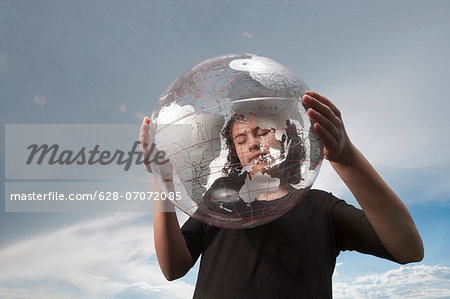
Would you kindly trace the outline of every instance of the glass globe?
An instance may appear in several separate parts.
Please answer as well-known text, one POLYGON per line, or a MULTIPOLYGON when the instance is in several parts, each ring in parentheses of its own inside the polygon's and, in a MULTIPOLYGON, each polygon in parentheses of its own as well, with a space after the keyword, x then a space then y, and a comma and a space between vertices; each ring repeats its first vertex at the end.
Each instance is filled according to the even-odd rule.
POLYGON ((151 169, 163 191, 170 195, 165 197, 190 216, 215 226, 226 228, 245 228, 258 226, 278 218, 295 206, 309 191, 318 173, 323 156, 322 147, 301 102, 301 97, 308 88, 300 78, 284 66, 270 59, 251 54, 231 54, 205 60, 178 77, 162 95, 151 117, 151 140, 159 151, 164 151, 166 160, 163 164, 151 163, 151 169))

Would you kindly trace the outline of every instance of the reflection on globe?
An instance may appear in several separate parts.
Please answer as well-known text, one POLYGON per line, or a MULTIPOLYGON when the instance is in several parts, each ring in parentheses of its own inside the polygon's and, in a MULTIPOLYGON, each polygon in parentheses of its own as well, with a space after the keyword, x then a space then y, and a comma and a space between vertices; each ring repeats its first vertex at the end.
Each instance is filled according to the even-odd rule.
POLYGON ((165 152, 169 162, 162 165, 151 164, 152 171, 164 192, 179 192, 181 199, 172 201, 175 205, 192 217, 215 226, 227 228, 239 228, 254 227, 276 219, 294 207, 308 192, 316 177, 322 161, 322 147, 301 104, 301 97, 307 89, 306 84, 297 76, 282 65, 270 59, 250 54, 231 54, 208 59, 198 64, 175 80, 161 97, 151 117, 151 137, 158 150, 165 152))

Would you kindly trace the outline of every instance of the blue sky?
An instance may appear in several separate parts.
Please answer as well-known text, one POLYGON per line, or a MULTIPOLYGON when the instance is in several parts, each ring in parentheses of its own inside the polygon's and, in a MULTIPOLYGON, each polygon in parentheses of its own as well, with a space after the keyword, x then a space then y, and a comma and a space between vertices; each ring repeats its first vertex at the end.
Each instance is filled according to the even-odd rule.
MULTIPOLYGON (((449 242, 450 206, 450 156, 448 83, 450 76, 450 22, 448 18, 449 1, 228 1, 135 1, 127 3, 120 1, 0 1, 0 115, 3 124, 136 124, 137 130, 142 116, 151 114, 160 95, 178 75, 203 59, 227 53, 247 52, 269 57, 285 65, 300 76, 312 88, 328 96, 341 110, 350 137, 407 205, 423 238, 426 252, 423 262, 404 266, 351 252, 341 253, 334 277, 334 294, 336 298, 376 297, 450 297, 450 265, 449 242)), ((192 293, 197 266, 183 279, 170 283, 165 281, 157 265, 153 244, 152 215, 147 213, 5 213, 0 211, 0 296, 7 298, 97 297, 104 298, 187 298, 192 293)), ((328 164, 324 163, 315 187, 327 190, 353 204, 357 204, 328 164)), ((4 133, 2 129, 0 172, 5 179, 4 133)), ((187 217, 180 214, 181 222, 187 217)))

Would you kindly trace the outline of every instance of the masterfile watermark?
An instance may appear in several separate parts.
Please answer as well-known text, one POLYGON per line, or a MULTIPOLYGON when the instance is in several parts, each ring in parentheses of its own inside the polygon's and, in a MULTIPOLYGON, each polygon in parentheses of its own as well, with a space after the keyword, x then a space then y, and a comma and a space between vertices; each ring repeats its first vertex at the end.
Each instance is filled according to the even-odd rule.
POLYGON ((91 201, 97 200, 102 201, 113 201, 122 200, 133 201, 156 200, 156 201, 163 200, 174 200, 178 201, 181 200, 181 196, 180 192, 155 192, 151 191, 143 192, 135 191, 122 194, 118 192, 103 191, 95 190, 95 193, 72 193, 66 194, 64 193, 51 191, 47 193, 38 193, 34 192, 30 193, 11 193, 8 200, 21 201, 72 201, 76 200, 78 201, 82 200, 91 201))
POLYGON ((155 163, 157 165, 161 165, 168 162, 168 159, 165 159, 165 152, 163 151, 155 150, 156 146, 154 143, 150 146, 149 153, 143 160, 142 154, 139 149, 141 142, 139 141, 135 141, 132 147, 131 151, 125 152, 117 149, 112 152, 108 149, 100 151, 100 145, 95 145, 93 149, 87 151, 85 146, 80 148, 78 151, 67 149, 60 151, 60 147, 57 143, 52 145, 46 144, 33 144, 26 147, 31 151, 25 164, 29 165, 34 162, 38 165, 45 163, 49 165, 53 165, 57 164, 62 165, 70 165, 74 164, 81 165, 93 165, 97 164, 102 165, 106 165, 114 163, 121 165, 125 164, 124 170, 128 172, 134 160, 136 165, 155 163))
MULTIPOLYGON (((150 164, 152 169, 158 172, 161 166, 176 157, 176 152, 184 150, 184 144, 170 139, 169 137, 184 132, 192 132, 190 125, 169 125, 160 136, 165 140, 160 147, 158 142, 142 145, 138 139, 140 124, 125 125, 49 124, 7 124, 5 128, 5 212, 117 212, 121 211, 138 212, 153 212, 155 202, 159 202, 157 210, 170 212, 172 205, 165 206, 164 202, 175 202, 179 205, 184 205, 188 197, 182 184, 174 179, 175 190, 152 190, 152 177, 143 165, 150 164), (148 152, 145 158, 141 152, 141 146, 147 147, 148 152)), ((191 138, 189 134, 183 134, 183 140, 191 138)))

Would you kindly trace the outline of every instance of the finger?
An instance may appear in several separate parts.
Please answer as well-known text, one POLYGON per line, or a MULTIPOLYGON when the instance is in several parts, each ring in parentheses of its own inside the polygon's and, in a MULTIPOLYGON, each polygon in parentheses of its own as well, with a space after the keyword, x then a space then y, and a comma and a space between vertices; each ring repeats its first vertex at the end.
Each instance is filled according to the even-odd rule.
POLYGON ((323 127, 333 136, 336 141, 340 139, 340 132, 333 122, 332 122, 327 118, 322 115, 318 112, 311 108, 307 109, 307 114, 313 122, 318 123, 323 127))
POLYGON ((150 120, 147 116, 145 117, 144 117, 141 127, 140 133, 144 132, 148 131, 150 126, 150 120))
POLYGON ((143 127, 141 131, 139 136, 139 140, 142 142, 148 142, 148 141, 150 137, 149 133, 149 129, 148 125, 142 125, 147 127, 143 127))
POLYGON ((149 149, 148 145, 150 138, 150 120, 148 117, 144 117, 143 121, 142 122, 139 135, 140 147, 140 151, 142 154, 145 169, 149 172, 152 173, 152 171, 150 167, 149 156, 149 149))
POLYGON ((317 99, 308 95, 304 95, 302 99, 303 103, 308 107, 313 109, 321 114, 332 122, 336 127, 340 127, 341 125, 341 120, 335 114, 331 109, 330 107, 321 102, 317 99))
POLYGON ((310 90, 309 90, 304 93, 316 99, 330 108, 333 113, 338 117, 341 117, 341 113, 339 109, 326 97, 314 91, 310 90))
POLYGON ((322 126, 318 123, 314 123, 314 130, 315 128, 317 134, 321 140, 325 148, 329 151, 330 151, 330 149, 334 148, 336 144, 336 141, 330 132, 329 132, 322 126))
POLYGON ((143 120, 140 130, 139 141, 141 142, 140 147, 141 152, 144 152, 147 147, 148 147, 148 143, 150 138, 149 131, 150 133, 150 127, 149 122, 150 124, 150 119, 147 117, 146 116, 143 120))
POLYGON ((148 124, 142 123, 140 130, 140 136, 144 136, 148 134, 149 132, 149 130, 150 126, 148 124))
POLYGON ((143 128, 139 136, 139 140, 140 142, 141 148, 143 147, 144 148, 148 147, 149 137, 149 135, 148 128, 143 128))

